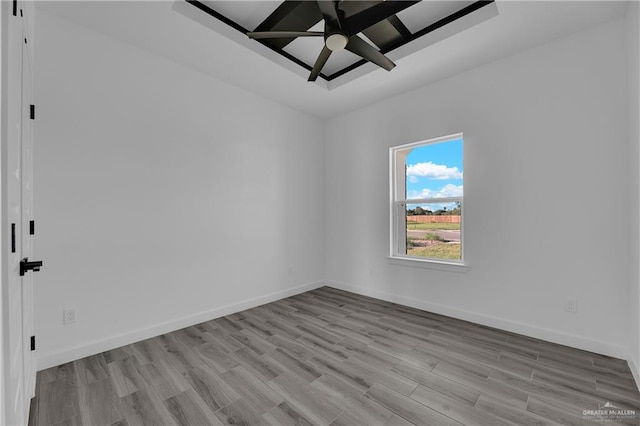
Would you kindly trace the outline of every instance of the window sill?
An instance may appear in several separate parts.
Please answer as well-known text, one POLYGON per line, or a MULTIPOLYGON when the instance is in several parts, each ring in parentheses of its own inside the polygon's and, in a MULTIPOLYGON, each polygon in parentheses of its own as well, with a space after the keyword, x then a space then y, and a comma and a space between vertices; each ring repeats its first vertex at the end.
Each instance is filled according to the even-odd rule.
POLYGON ((451 262, 405 257, 389 256, 388 259, 390 264, 401 266, 405 266, 419 268, 432 269, 451 272, 464 273, 468 271, 469 266, 465 264, 451 262))

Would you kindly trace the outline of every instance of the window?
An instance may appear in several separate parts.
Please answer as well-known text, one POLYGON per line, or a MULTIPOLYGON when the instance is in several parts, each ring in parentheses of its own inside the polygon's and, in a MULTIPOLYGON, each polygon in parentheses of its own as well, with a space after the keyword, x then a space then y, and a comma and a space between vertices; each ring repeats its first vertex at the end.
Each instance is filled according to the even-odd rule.
POLYGON ((396 258, 425 260, 462 264, 463 260, 463 214, 463 134, 457 134, 390 148, 391 194, 391 257, 396 258))

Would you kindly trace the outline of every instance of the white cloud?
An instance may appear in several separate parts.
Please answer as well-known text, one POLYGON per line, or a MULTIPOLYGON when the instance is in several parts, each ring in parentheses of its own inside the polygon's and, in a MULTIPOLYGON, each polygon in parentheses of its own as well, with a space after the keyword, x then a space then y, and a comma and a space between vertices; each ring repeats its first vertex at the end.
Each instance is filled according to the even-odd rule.
POLYGON ((463 185, 459 185, 447 184, 437 192, 435 198, 446 197, 458 197, 463 195, 463 185))
POLYGON ((406 174, 410 179, 413 177, 424 177, 441 180, 450 179, 462 179, 463 173, 456 167, 449 167, 445 165, 435 164, 431 162, 424 163, 419 163, 407 166, 406 174))
POLYGON ((424 188, 420 191, 411 191, 408 195, 407 199, 413 199, 436 198, 459 197, 463 196, 463 185, 458 185, 448 184, 437 190, 432 190, 424 188))

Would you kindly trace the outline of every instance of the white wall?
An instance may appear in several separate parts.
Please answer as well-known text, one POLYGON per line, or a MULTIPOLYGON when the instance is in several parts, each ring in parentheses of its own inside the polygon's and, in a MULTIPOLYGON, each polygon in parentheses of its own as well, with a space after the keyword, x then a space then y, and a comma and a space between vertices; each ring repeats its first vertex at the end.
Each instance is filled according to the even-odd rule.
POLYGON ((631 243, 630 256, 632 268, 630 280, 630 316, 629 321, 630 327, 629 344, 630 350, 629 361, 635 376, 636 382, 640 384, 640 204, 640 84, 640 3, 631 1, 627 15, 627 40, 629 99, 629 138, 631 149, 629 160, 632 166, 630 179, 631 185, 631 221, 629 234, 631 243))
POLYGON ((38 35, 36 76, 37 115, 35 137, 36 256, 44 260, 44 268, 36 276, 36 324, 40 369, 86 355, 319 286, 324 274, 323 161, 323 122, 221 82, 157 56, 41 12, 37 18, 38 35), (62 326, 62 310, 67 306, 77 308, 77 323, 62 326))
MULTIPOLYGON (((36 77, 36 256, 45 260, 45 268, 35 276, 39 369, 320 285, 324 277, 334 286, 616 356, 629 357, 638 364, 638 246, 630 235, 638 235, 638 182, 628 178, 638 175, 637 101, 628 103, 633 76, 625 56, 637 57, 623 22, 614 22, 505 59, 324 123, 159 57, 41 12, 37 22, 38 33, 36 77), (465 132, 466 256, 471 268, 464 274, 388 264, 388 147, 460 131, 465 132), (78 323, 62 326, 62 308, 77 307, 78 323), (565 313, 565 302, 578 297, 578 314, 565 313)), ((637 30, 637 13, 625 25, 637 30)))
POLYGON ((326 274, 330 285, 594 351, 626 357, 629 315, 628 293, 631 265, 629 255, 630 146, 627 142, 627 68, 624 34, 625 21, 617 21, 519 54, 328 121, 325 156, 326 176, 326 274), (466 274, 394 265, 388 262, 388 147, 449 134, 465 133, 465 255, 470 267, 466 274), (578 314, 569 314, 565 309, 568 298, 578 298, 578 314))

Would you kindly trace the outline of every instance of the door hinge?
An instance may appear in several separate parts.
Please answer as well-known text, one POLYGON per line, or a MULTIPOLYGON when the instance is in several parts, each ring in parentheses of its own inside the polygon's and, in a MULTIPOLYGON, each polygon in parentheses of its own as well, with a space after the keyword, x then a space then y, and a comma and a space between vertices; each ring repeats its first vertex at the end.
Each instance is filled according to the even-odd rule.
POLYGON ((31 104, 30 107, 30 118, 33 120, 35 120, 35 105, 31 104))
POLYGON ((16 252, 16 225, 17 224, 13 223, 11 225, 11 252, 14 253, 16 252))
POLYGON ((17 0, 13 0, 13 16, 17 16, 17 0))
POLYGON ((23 9, 20 9, 20 16, 23 17, 23 9))
POLYGON ((29 233, 30 235, 34 235, 35 233, 35 221, 33 220, 32 219, 29 223, 29 233))
POLYGON ((36 343, 35 336, 31 336, 30 343, 30 347, 31 351, 35 351, 36 347, 36 343))

